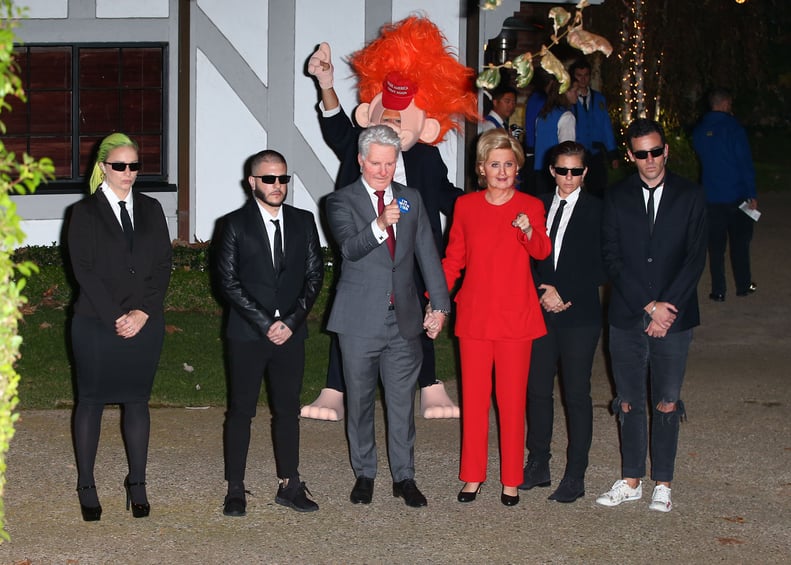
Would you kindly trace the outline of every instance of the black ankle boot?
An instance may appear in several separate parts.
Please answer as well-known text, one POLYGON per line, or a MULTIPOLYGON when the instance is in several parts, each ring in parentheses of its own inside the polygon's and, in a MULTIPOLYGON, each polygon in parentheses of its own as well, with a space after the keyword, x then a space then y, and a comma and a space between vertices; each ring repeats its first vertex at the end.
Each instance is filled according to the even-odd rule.
POLYGON ((127 475, 124 482, 124 485, 126 493, 126 510, 130 510, 131 507, 133 517, 138 518, 147 517, 150 512, 150 506, 147 502, 138 504, 132 501, 131 492, 131 487, 138 487, 142 488, 143 500, 147 500, 145 489, 146 482, 140 482, 130 483, 127 475))
POLYGON ((83 521, 99 521, 101 517, 102 511, 101 505, 91 506, 83 503, 84 499, 87 498, 88 491, 92 490, 96 491, 96 485, 79 486, 76 490, 80 499, 80 504, 83 521))

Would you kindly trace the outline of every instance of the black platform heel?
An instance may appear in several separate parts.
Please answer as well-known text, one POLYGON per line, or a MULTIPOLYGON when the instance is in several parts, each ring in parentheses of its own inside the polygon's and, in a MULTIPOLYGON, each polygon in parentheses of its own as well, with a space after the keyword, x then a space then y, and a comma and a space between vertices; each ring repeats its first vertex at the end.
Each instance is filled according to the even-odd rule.
POLYGON ((462 489, 458 494, 457 497, 458 502, 463 503, 467 503, 475 501, 477 495, 481 493, 483 483, 479 483, 479 484, 476 490, 467 492, 462 489))
POLYGON ((137 504, 132 502, 130 489, 133 487, 141 487, 145 488, 147 482, 140 482, 130 483, 127 475, 124 482, 124 485, 126 493, 126 511, 130 510, 130 506, 134 518, 141 518, 149 516, 150 510, 150 504, 146 503, 142 504, 137 504))
MULTIPOLYGON (((82 517, 84 521, 99 521, 102 513, 102 508, 101 505, 93 507, 84 505, 81 500, 80 503, 82 517)), ((83 492, 91 489, 96 490, 96 485, 88 485, 86 486, 78 487, 76 490, 79 496, 83 492)))

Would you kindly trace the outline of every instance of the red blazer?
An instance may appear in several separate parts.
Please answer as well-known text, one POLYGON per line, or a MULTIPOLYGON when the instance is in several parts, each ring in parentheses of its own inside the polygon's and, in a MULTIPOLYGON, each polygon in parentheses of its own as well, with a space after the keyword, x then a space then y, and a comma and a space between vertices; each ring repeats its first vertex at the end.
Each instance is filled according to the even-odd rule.
POLYGON ((449 288, 453 289, 463 270, 464 275, 455 299, 457 305, 455 329, 456 336, 478 339, 501 340, 528 340, 544 336, 546 329, 531 272, 530 257, 540 261, 549 255, 551 246, 546 230, 544 206, 538 199, 517 191, 510 201, 500 206, 489 204, 485 198, 485 190, 463 196, 457 200, 443 267, 449 288), (512 226, 512 222, 521 211, 527 214, 533 229, 530 240, 518 229, 512 226))

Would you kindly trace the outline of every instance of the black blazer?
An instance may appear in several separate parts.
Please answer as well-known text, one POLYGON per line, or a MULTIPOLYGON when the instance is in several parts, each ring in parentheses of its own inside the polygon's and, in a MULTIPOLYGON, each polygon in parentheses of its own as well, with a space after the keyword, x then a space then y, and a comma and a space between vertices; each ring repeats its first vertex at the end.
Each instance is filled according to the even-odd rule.
POLYGON ((299 340, 307 338, 306 318, 315 301, 322 286, 324 271, 322 253, 314 219, 312 213, 283 204, 283 237, 285 265, 279 276, 275 273, 269 239, 255 198, 251 198, 241 207, 220 220, 217 241, 214 273, 216 286, 221 296, 229 307, 226 336, 232 339, 247 341, 265 339, 270 326, 275 320, 275 311, 279 310, 280 318, 299 340))
POLYGON ((641 182, 638 174, 633 175, 605 192, 604 210, 602 228, 602 245, 605 268, 613 286, 609 309, 609 323, 618 328, 629 329, 638 325, 646 305, 654 300, 669 302, 678 308, 678 316, 668 332, 676 332, 697 326, 700 321, 697 294, 697 285, 706 262, 707 234, 705 210, 705 196, 702 187, 668 171, 665 177, 663 193, 656 215, 653 233, 649 232, 641 182))
MULTIPOLYGON (((402 152, 406 176, 407 185, 419 191, 425 207, 437 248, 441 256, 444 249, 444 238, 441 223, 440 212, 446 216, 449 225, 455 201, 464 192, 449 182, 447 168, 442 159, 437 147, 419 142, 407 151, 402 152)), ((358 151, 358 138, 363 129, 353 125, 346 114, 342 111, 332 117, 320 117, 320 126, 325 140, 341 161, 336 183, 336 189, 352 184, 360 177, 360 167, 357 159, 358 151)))
POLYGON ((109 329, 114 329, 116 319, 135 308, 144 311, 153 319, 162 318, 164 300, 171 274, 172 247, 164 214, 159 201, 134 191, 134 248, 130 253, 122 228, 111 209, 110 204, 102 191, 98 191, 73 205, 67 231, 68 250, 74 275, 79 285, 79 293, 74 309, 76 315, 100 319, 109 329))
MULTIPOLYGON (((559 327, 601 326, 602 315, 599 288, 606 281, 601 255, 601 230, 602 204, 601 200, 582 191, 575 205, 564 235, 556 270, 553 264, 553 254, 541 261, 534 261, 534 281, 537 287, 541 284, 553 285, 565 302, 572 301, 572 306, 561 313, 550 313, 543 310, 545 321, 559 327)), ((553 192, 539 196, 548 215, 554 196, 553 192)))

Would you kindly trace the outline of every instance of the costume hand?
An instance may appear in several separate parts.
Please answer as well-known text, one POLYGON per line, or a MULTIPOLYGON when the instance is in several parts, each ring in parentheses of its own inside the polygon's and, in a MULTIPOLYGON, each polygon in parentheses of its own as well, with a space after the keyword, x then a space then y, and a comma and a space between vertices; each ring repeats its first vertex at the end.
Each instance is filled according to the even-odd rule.
POLYGON ((321 89, 329 89, 333 87, 334 81, 334 67, 331 62, 331 50, 328 43, 322 42, 310 58, 308 64, 308 72, 317 78, 319 85, 321 89))
POLYGON ((517 228, 521 230, 529 238, 532 234, 532 226, 528 217, 525 213, 520 212, 517 216, 512 222, 512 226, 517 228))
POLYGON ((758 207, 758 202, 756 198, 751 198, 747 200, 748 206, 748 208, 752 210, 756 210, 758 207))
POLYGON ((645 333, 651 337, 658 338, 664 338, 667 333, 667 329, 659 326, 656 322, 652 320, 649 324, 645 331, 645 333))
POLYGON ((441 331, 445 321, 445 315, 446 314, 431 310, 425 314, 423 326, 427 333, 427 336, 431 339, 435 339, 441 331))
POLYGON ((392 225, 397 224, 400 219, 401 211, 396 199, 393 199, 390 203, 386 205, 382 213, 377 217, 377 224, 381 230, 385 230, 392 225))
POLYGON ((541 306, 548 312, 557 313, 567 310, 572 305, 571 301, 567 302, 563 301, 554 285, 542 284, 537 288, 545 290, 540 299, 541 306))
POLYGON ((281 321, 277 321, 271 325, 267 333, 267 338, 276 345, 281 345, 287 341, 293 334, 290 328, 286 324, 281 321))
POLYGON ((672 324, 675 320, 678 312, 675 306, 668 302, 663 302, 657 301, 646 306, 647 311, 651 317, 652 321, 665 330, 669 329, 672 324))
POLYGON ((133 310, 115 320, 115 329, 118 336, 128 339, 137 335, 146 323, 149 317, 149 315, 140 310, 133 310))

